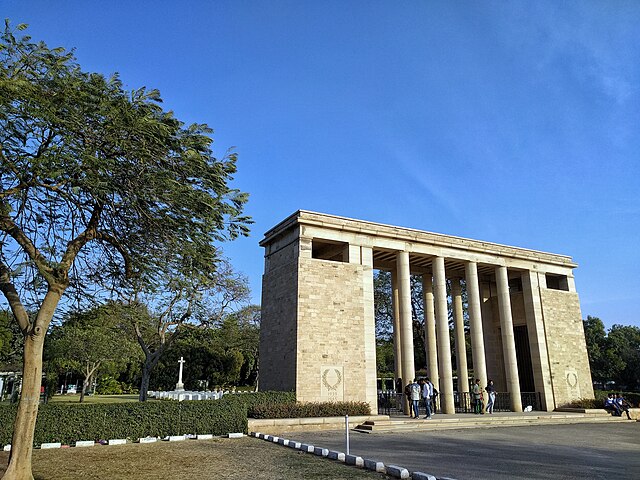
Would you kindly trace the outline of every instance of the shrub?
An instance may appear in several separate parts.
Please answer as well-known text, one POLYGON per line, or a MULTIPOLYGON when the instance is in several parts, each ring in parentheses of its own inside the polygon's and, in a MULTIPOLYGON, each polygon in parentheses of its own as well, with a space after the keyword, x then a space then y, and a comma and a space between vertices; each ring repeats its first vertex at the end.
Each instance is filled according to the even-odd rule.
POLYGON ((630 392, 608 391, 594 390, 595 399, 584 398, 573 401, 563 406, 573 408, 602 409, 605 401, 609 393, 621 393, 627 401, 632 407, 638 407, 640 404, 640 393, 630 392))
POLYGON ((370 407, 368 403, 364 402, 316 402, 303 403, 288 402, 284 403, 276 403, 257 405, 249 408, 248 416, 259 419, 274 418, 295 418, 326 417, 350 415, 370 415, 370 407))
POLYGON ((228 395, 224 395, 220 401, 224 404, 242 406, 251 412, 255 406, 275 405, 285 403, 295 403, 296 399, 295 392, 285 392, 270 391, 266 392, 261 392, 247 393, 228 395))
MULTIPOLYGON (((247 432, 246 406, 227 404, 216 401, 186 401, 184 402, 158 402, 99 404, 52 404, 40 405, 34 440, 35 445, 47 442, 59 442, 68 444, 78 440, 97 440, 115 438, 125 438, 136 439, 140 437, 207 433, 218 435, 234 432, 247 432)), ((0 406, 0 444, 10 443, 16 408, 12 406, 0 406)))

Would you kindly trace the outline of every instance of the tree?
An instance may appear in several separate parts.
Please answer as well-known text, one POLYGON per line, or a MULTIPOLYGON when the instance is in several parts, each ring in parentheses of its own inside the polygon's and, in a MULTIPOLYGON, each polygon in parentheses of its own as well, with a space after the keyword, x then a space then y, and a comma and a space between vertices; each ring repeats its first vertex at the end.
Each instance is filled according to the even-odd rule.
POLYGON ((259 306, 250 305, 228 315, 222 320, 213 324, 185 324, 158 364, 150 383, 152 389, 172 389, 175 385, 177 374, 177 360, 183 356, 186 362, 183 374, 183 382, 186 389, 199 389, 247 385, 255 385, 257 380, 259 331, 259 306))
POLYGON ((84 380, 80 395, 80 402, 84 402, 84 397, 97 375, 102 374, 115 374, 121 370, 139 354, 137 346, 122 330, 119 320, 120 305, 116 303, 109 303, 85 312, 72 314, 62 325, 54 327, 51 331, 46 349, 47 356, 59 365, 74 370, 83 376, 84 380))
POLYGON ((248 280, 243 276, 235 272, 227 261, 221 259, 216 263, 206 263, 199 266, 195 266, 195 260, 191 259, 186 266, 182 261, 175 265, 168 261, 159 273, 155 275, 157 286, 145 289, 137 294, 130 313, 139 313, 129 316, 136 339, 144 354, 141 382, 139 396, 140 401, 146 401, 152 371, 158 363, 167 349, 179 335, 182 326, 189 321, 204 324, 216 324, 231 310, 246 301, 249 295, 248 280), (144 304, 154 306, 154 310, 146 315, 140 310, 144 304))
POLYGON ((640 388, 640 328, 635 326, 613 325, 607 332, 601 319, 587 315, 587 319, 583 320, 583 324, 592 377, 594 381, 605 385, 609 382, 613 382, 619 387, 631 390, 640 388))
POLYGON ((626 390, 637 391, 640 387, 640 328, 636 326, 628 326, 616 324, 610 328, 607 337, 614 357, 619 363, 621 367, 616 373, 613 378, 617 385, 626 390))
POLYGON ((42 354, 45 334, 64 294, 77 303, 106 296, 131 281, 145 282, 149 273, 165 266, 168 257, 198 258, 199 265, 217 263, 215 243, 247 234, 250 220, 241 213, 248 196, 228 186, 237 167, 234 153, 216 160, 211 149, 210 129, 204 124, 185 125, 161 107, 159 91, 142 88, 128 92, 116 74, 108 79, 99 74, 83 72, 69 51, 32 42, 29 36, 16 37, 27 25, 11 28, 8 19, 0 39, 0 236, 0 287, 24 336, 23 387, 15 421, 9 464, 4 479, 31 479, 31 458, 42 371, 42 354), (33 318, 28 315, 29 308, 36 312, 33 318))

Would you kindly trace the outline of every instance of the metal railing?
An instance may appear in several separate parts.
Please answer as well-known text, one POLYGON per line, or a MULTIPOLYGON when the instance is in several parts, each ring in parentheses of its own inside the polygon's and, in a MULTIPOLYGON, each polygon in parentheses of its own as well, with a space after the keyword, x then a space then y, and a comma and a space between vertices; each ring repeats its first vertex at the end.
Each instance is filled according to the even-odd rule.
MULTIPOLYGON (((405 395, 401 393, 398 393, 391 391, 378 392, 378 414, 383 415, 393 415, 395 414, 400 415, 405 413, 403 411, 405 395)), ((435 413, 438 411, 438 398, 436 395, 435 402, 432 398, 431 404, 432 412, 435 413)), ((421 399, 419 403, 420 414, 426 414, 426 408, 422 399, 421 399)))
MULTIPOLYGON (((399 415, 403 414, 404 400, 404 394, 391 391, 378 392, 378 414, 383 415, 399 415)), ((474 413, 474 405, 473 394, 469 392, 454 392, 454 399, 455 413, 474 413)), ((523 409, 530 406, 533 411, 541 411, 542 407, 541 396, 540 392, 521 392, 521 398, 523 409)), ((506 392, 496 392, 496 397, 493 408, 494 412, 511 412, 511 400, 510 393, 506 392)), ((434 403, 432 398, 432 409, 433 413, 439 412, 439 396, 437 396, 434 403)), ((487 394, 483 391, 483 406, 481 411, 484 412, 487 402, 487 394)), ((422 399, 420 402, 420 410, 421 414, 426 411, 422 399)))

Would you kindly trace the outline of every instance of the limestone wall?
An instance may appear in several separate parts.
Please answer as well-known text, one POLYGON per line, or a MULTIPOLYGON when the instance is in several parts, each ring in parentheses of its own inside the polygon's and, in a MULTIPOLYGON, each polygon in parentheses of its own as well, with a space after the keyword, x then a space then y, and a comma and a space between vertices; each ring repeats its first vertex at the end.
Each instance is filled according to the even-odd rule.
POLYGON ((375 410, 375 356, 367 355, 367 348, 375 350, 375 338, 367 334, 367 322, 372 323, 365 300, 365 282, 373 279, 371 269, 362 265, 309 258, 300 258, 298 322, 298 366, 296 392, 299 401, 360 401, 366 398, 375 410), (367 378, 367 371, 373 368, 373 381, 367 378))
POLYGON ((542 288, 540 290, 546 335, 547 348, 549 353, 551 376, 556 406, 561 406, 577 398, 593 398, 593 390, 578 296, 576 293, 542 288))
POLYGON ((297 267, 298 249, 298 241, 281 244, 279 249, 274 249, 264 263, 267 267, 263 276, 261 325, 260 334, 260 356, 259 389, 263 391, 269 390, 292 391, 296 389, 297 312, 298 305, 297 296, 298 271, 297 267))

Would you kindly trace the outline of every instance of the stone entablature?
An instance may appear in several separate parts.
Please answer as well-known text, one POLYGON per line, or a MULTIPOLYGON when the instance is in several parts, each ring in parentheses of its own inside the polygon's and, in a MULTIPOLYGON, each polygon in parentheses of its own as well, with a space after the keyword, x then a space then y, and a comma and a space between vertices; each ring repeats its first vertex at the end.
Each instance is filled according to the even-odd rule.
MULTIPOLYGON (((451 350, 448 342, 435 342, 448 334, 446 283, 450 281, 457 344, 464 344, 461 299, 461 279, 469 297, 469 321, 475 376, 483 382, 493 377, 499 390, 511 392, 513 410, 521 410, 520 391, 540 392, 544 409, 550 410, 575 398, 593 396, 583 332, 575 326, 581 326, 581 315, 573 275, 576 264, 567 256, 300 210, 267 232, 260 243, 265 249, 265 266, 261 336, 261 389, 295 389, 300 400, 366 400, 375 406, 375 324, 373 302, 373 268, 392 271, 395 319, 394 323, 397 366, 396 376, 405 380, 414 375, 409 275, 422 275, 425 292, 425 334, 430 375, 441 392, 442 410, 453 414, 454 389, 451 368, 451 350), (556 334, 572 340, 567 342, 554 338, 556 334)), ((457 390, 468 391, 467 372, 460 372, 457 390)), ((466 352, 458 352, 458 357, 466 357, 466 352)))
POLYGON ((265 237, 259 244, 266 248, 279 236, 295 227, 301 227, 301 236, 306 237, 320 234, 322 238, 332 238, 336 240, 353 239, 358 245, 374 248, 388 248, 392 250, 407 250, 414 253, 439 254, 462 260, 476 261, 480 259, 490 264, 501 265, 510 259, 516 262, 510 265, 525 268, 545 264, 548 272, 555 272, 558 266, 562 272, 578 267, 569 256, 555 254, 494 243, 441 234, 414 229, 387 225, 307 211, 301 209, 265 233, 265 237))

